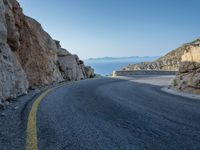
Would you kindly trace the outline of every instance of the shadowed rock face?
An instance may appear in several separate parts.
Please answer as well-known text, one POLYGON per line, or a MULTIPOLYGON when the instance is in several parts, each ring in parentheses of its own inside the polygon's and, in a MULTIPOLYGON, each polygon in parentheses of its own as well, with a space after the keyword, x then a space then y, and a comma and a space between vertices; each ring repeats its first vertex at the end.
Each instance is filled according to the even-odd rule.
POLYGON ((8 24, 11 24, 8 29, 10 32, 10 38, 8 38, 8 43, 12 49, 18 56, 20 62, 23 68, 27 75, 30 86, 36 86, 47 85, 53 82, 60 81, 64 80, 57 66, 57 56, 56 51, 57 49, 55 41, 44 31, 39 23, 33 19, 26 16, 22 13, 22 10, 19 5, 15 0, 6 0, 6 2, 11 2, 6 4, 7 10, 7 19, 8 24))
POLYGON ((62 49, 58 41, 53 40, 48 33, 44 31, 41 25, 35 20, 31 18, 24 15, 21 8, 16 0, 1 0, 0 3, 0 105, 3 100, 16 97, 25 93, 26 93, 29 87, 34 87, 48 85, 52 83, 67 80, 79 80, 87 78, 84 63, 80 61, 77 55, 73 55, 64 49, 62 49))
POLYGON ((93 78, 95 76, 94 69, 89 66, 85 66, 85 69, 84 69, 86 73, 87 78, 93 78))
POLYGON ((198 94, 200 94, 200 43, 196 42, 196 44, 189 47, 189 49, 187 49, 182 57, 182 61, 180 66, 178 75, 177 75, 172 84, 172 88, 182 91, 190 92, 198 94))
POLYGON ((5 6, 3 2, 4 1, 0 1, 0 106, 3 102, 3 100, 17 97, 18 96, 26 93, 28 88, 28 83, 26 75, 19 62, 16 55, 15 54, 10 48, 10 47, 7 42, 10 33, 8 31, 9 25, 5 17, 7 8, 5 6))
POLYGON ((65 80, 82 80, 86 78, 84 70, 84 67, 83 69, 80 63, 80 61, 77 55, 73 55, 66 50, 62 48, 61 47, 58 41, 56 41, 57 43, 58 52, 57 50, 58 61, 58 65, 62 75, 65 80))
POLYGON ((85 66, 83 61, 78 59, 80 58, 77 55, 73 55, 65 49, 62 48, 59 41, 55 41, 57 46, 57 47, 58 65, 62 75, 65 81, 66 80, 82 80, 86 78, 91 78, 95 76, 94 71, 94 69, 89 66, 85 66))

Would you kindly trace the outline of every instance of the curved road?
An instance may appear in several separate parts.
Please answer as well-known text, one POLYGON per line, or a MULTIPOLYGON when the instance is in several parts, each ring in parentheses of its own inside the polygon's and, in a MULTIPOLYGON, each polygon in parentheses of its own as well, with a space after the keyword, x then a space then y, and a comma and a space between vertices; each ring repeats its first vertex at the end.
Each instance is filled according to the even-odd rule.
POLYGON ((37 120, 38 146, 40 150, 145 150, 200 150, 200 101, 172 95, 164 92, 160 90, 161 86, 149 84, 134 82, 128 79, 104 78, 76 82, 54 90, 47 95, 42 101, 39 106, 37 114, 37 120))

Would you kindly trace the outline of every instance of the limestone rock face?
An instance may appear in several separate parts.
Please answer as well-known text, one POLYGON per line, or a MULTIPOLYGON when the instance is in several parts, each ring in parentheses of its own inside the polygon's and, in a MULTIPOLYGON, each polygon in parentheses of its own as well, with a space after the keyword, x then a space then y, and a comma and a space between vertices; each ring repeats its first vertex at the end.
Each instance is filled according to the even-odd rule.
POLYGON ((94 69, 93 68, 89 66, 85 66, 85 71, 87 78, 93 78, 95 76, 94 69))
POLYGON ((157 70, 174 71, 178 71, 178 73, 171 86, 171 88, 176 90, 195 93, 200 94, 200 39, 198 39, 190 43, 185 44, 178 48, 172 51, 171 52, 155 61, 151 62, 145 62, 133 65, 129 65, 122 70, 131 70, 129 71, 136 70, 157 70))
POLYGON ((172 88, 176 89, 177 90, 189 92, 200 94, 200 41, 198 45, 196 41, 195 44, 192 45, 187 49, 182 57, 181 65, 180 66, 178 75, 177 75, 172 84, 172 88))
POLYGON ((6 19, 5 17, 6 13, 6 7, 3 1, 0 1, 0 105, 1 105, 3 100, 17 97, 18 96, 26 93, 28 88, 28 82, 25 73, 17 59, 17 57, 14 52, 11 51, 10 47, 7 43, 8 38, 10 33, 8 32, 7 28, 9 28, 9 24, 6 19))
POLYGON ((85 78, 84 69, 83 71, 79 60, 79 59, 77 55, 73 55, 66 50, 60 47, 60 45, 56 46, 58 47, 57 56, 58 54, 58 65, 62 75, 65 80, 81 80, 85 79, 85 78))
POLYGON ((18 61, 14 53, 11 52, 11 50, 8 45, 4 43, 0 43, 0 100, 8 99, 12 98, 16 98, 16 97, 21 95, 27 93, 28 85, 28 83, 25 72, 24 71, 18 61))
MULTIPOLYGON (((198 39, 190 43, 185 44, 178 48, 170 52, 164 56, 152 62, 144 62, 137 64, 132 64, 122 69, 125 70, 131 71, 134 70, 156 70, 173 71, 179 71, 179 69, 180 65, 184 65, 181 63, 182 59, 183 54, 184 56, 185 51, 189 51, 191 48, 192 47, 196 47, 200 45, 200 39, 198 39)), ((186 68, 188 67, 184 67, 182 68, 186 68)), ((183 64, 186 65, 186 64, 187 63, 183 64)), ((192 67, 191 64, 190 67, 192 67)))
POLYGON ((83 61, 79 60, 78 55, 73 55, 64 49, 62 49, 58 41, 53 40, 49 34, 44 31, 40 23, 33 19, 24 15, 21 8, 16 0, 1 0, 0 3, 0 106, 2 101, 11 98, 13 98, 26 93, 28 88, 42 86, 66 80, 79 80, 87 78, 83 61))
POLYGON ((178 71, 180 65, 182 54, 183 56, 184 52, 188 47, 188 46, 186 43, 185 45, 170 52, 164 56, 152 62, 144 62, 137 64, 132 64, 122 69, 125 70, 129 71, 136 70, 156 70, 173 71, 178 71))
POLYGON ((56 51, 57 49, 55 41, 44 31, 39 23, 33 19, 24 15, 21 8, 16 0, 5 0, 7 3, 7 13, 6 17, 10 25, 8 29, 10 32, 8 37, 8 43, 18 56, 20 62, 27 75, 30 86, 36 86, 47 85, 54 82, 62 81, 63 78, 57 66, 57 56, 56 51))

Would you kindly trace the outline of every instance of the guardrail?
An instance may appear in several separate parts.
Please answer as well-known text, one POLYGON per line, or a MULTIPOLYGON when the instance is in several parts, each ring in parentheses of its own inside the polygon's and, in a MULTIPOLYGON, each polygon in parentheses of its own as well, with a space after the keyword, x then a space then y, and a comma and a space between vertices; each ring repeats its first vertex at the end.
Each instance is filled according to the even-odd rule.
POLYGON ((164 71, 150 70, 135 70, 133 71, 113 71, 112 77, 113 75, 113 77, 120 76, 125 76, 140 75, 176 75, 177 73, 177 71, 164 71))

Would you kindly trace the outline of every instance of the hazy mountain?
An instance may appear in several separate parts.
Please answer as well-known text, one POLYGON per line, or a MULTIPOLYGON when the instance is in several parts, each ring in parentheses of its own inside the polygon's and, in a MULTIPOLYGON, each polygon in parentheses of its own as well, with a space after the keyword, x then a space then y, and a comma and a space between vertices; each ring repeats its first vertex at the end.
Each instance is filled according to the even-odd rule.
POLYGON ((131 57, 110 57, 96 58, 92 58, 85 60, 85 64, 91 66, 96 70, 94 71, 98 74, 105 75, 111 74, 113 70, 120 70, 126 66, 130 64, 133 64, 145 61, 146 63, 147 61, 150 62, 155 60, 160 57, 156 56, 151 57, 147 56, 141 57, 137 56, 133 56, 131 57))
POLYGON ((133 63, 137 62, 141 62, 146 61, 144 62, 153 61, 159 58, 159 56, 142 56, 144 57, 136 56, 132 56, 130 57, 109 57, 95 58, 91 58, 84 60, 90 62, 91 62, 95 61, 93 62, 115 62, 113 61, 120 62, 135 62, 133 63))

